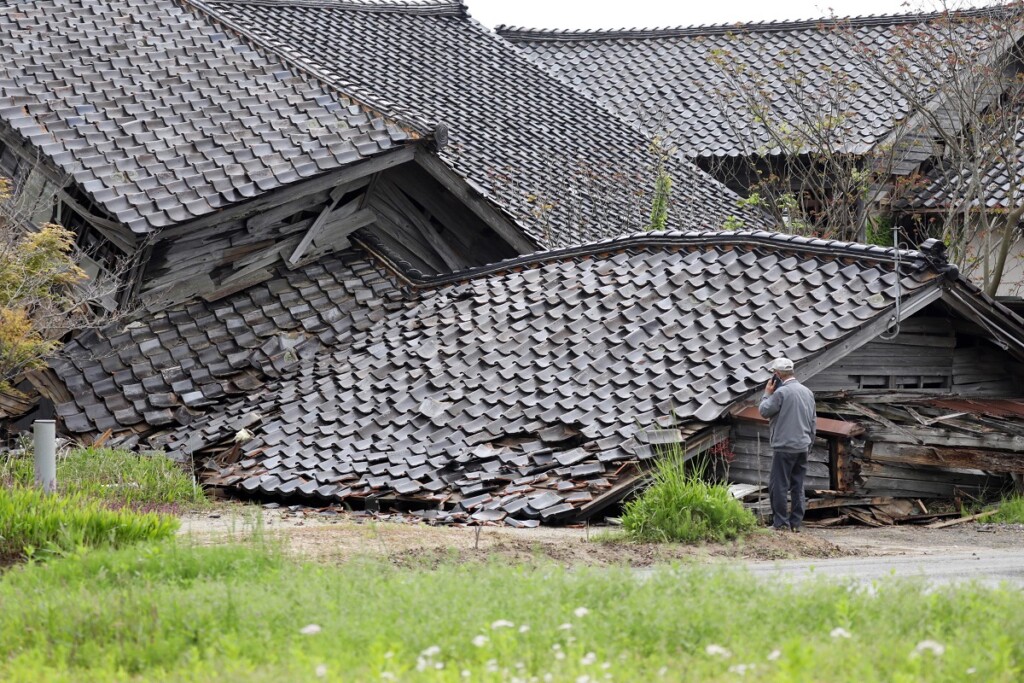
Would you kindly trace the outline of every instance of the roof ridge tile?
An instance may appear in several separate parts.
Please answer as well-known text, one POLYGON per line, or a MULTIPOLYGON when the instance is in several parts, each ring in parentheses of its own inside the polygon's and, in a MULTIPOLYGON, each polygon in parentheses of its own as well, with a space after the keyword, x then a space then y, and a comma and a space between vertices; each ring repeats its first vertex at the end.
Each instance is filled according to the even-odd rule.
MULTIPOLYGON (((274 6, 312 8, 327 8, 354 11, 398 13, 443 16, 466 16, 468 12, 464 0, 225 0, 234 5, 274 6)), ((219 4, 219 0, 209 0, 211 5, 219 4)))
POLYGON ((556 29, 532 28, 501 24, 494 28, 495 33, 513 42, 556 42, 636 39, 654 39, 721 35, 740 32, 747 33, 817 30, 826 27, 852 28, 920 23, 946 16, 965 18, 995 16, 1021 10, 998 6, 989 6, 952 11, 920 12, 900 14, 862 15, 853 16, 690 25, 690 26, 606 29, 556 29))

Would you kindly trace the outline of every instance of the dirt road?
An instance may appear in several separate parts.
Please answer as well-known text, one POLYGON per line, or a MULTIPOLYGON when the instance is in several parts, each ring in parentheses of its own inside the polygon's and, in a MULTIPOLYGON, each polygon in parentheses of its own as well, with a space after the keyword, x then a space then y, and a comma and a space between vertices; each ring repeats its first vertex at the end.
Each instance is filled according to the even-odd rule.
POLYGON ((970 524, 938 530, 911 527, 810 529, 800 534, 780 534, 765 530, 737 543, 686 546, 671 544, 634 544, 617 540, 615 528, 558 528, 514 529, 500 526, 476 528, 464 527, 432 527, 400 517, 382 519, 321 512, 313 509, 287 510, 233 504, 183 518, 182 533, 203 544, 259 535, 279 543, 291 554, 314 561, 340 562, 362 555, 384 557, 402 566, 429 566, 442 561, 483 562, 497 558, 514 563, 550 560, 569 566, 592 565, 598 566, 621 565, 643 568, 666 562, 743 561, 755 573, 795 579, 825 574, 869 580, 895 572, 899 575, 925 575, 939 582, 968 576, 993 581, 1004 579, 1024 585, 1024 526, 970 524))

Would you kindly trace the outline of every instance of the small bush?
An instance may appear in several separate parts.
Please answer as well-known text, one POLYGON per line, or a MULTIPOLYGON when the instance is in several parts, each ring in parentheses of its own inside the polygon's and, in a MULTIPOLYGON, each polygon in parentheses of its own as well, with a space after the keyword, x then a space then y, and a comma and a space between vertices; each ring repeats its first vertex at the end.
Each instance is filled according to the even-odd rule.
POLYGON ((622 520, 623 527, 633 540, 649 542, 676 542, 725 541, 740 537, 756 527, 756 517, 729 494, 727 486, 704 481, 704 467, 687 463, 682 453, 670 452, 660 457, 653 475, 653 482, 639 497, 626 503, 622 520))
POLYGON ((11 487, 0 488, 0 558, 13 558, 31 556, 38 550, 49 552, 71 551, 84 547, 108 547, 115 548, 139 542, 164 539, 173 536, 179 524, 177 518, 150 513, 135 512, 128 509, 112 510, 105 507, 102 501, 91 500, 81 493, 66 495, 46 494, 38 489, 16 485, 11 487))
POLYGON ((1024 524, 1024 497, 1018 494, 1003 499, 998 506, 998 511, 992 517, 984 521, 1024 524))
MULTIPOLYGON (((73 450, 57 460, 58 490, 64 494, 81 494, 88 498, 131 507, 142 507, 156 505, 172 505, 201 506, 208 503, 202 490, 184 470, 168 458, 158 455, 142 455, 123 450, 86 448, 73 450)), ((34 475, 32 458, 7 456, 7 460, 0 464, 0 480, 25 486, 32 486, 34 475)))

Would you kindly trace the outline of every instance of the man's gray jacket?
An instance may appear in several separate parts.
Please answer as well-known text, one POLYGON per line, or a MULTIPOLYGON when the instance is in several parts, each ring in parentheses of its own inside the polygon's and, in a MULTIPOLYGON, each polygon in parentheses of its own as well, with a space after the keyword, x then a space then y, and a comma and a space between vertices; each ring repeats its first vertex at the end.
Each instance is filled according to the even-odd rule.
POLYGON ((792 452, 808 451, 813 443, 816 429, 816 411, 813 393, 793 377, 777 388, 773 394, 763 396, 759 406, 759 411, 762 416, 770 419, 770 445, 774 450, 792 452))

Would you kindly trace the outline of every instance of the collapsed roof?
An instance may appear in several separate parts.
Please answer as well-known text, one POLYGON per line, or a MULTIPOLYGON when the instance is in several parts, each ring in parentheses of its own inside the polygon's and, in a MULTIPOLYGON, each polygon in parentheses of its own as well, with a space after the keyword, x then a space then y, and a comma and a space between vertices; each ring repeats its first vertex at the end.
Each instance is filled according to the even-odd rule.
MULTIPOLYGON (((453 0, 406 2, 319 0, 186 0, 188 4, 343 91, 396 116, 440 123, 447 132, 448 143, 438 154, 443 163, 484 195, 508 211, 539 246, 554 247, 587 242, 648 227, 650 199, 656 176, 648 139, 594 102, 557 79, 468 16, 464 4, 453 0)), ((669 221, 672 228, 717 229, 732 215, 743 218, 749 227, 763 226, 765 219, 737 207, 737 196, 683 158, 672 155, 665 165, 675 184, 669 221)))
POLYGON ((368 245, 214 303, 194 303, 115 331, 78 340, 57 370, 69 392, 59 412, 74 431, 95 433, 106 429, 208 462, 208 482, 236 489, 333 501, 380 499, 451 508, 455 503, 493 519, 537 517, 556 522, 586 513, 624 493, 660 446, 677 442, 692 450, 709 438, 707 428, 766 381, 765 360, 783 353, 795 359, 802 375, 812 375, 886 330, 895 316, 903 319, 944 298, 963 311, 999 319, 992 333, 1019 355, 1019 321, 961 279, 942 259, 942 250, 903 251, 760 232, 725 233, 655 233, 523 257, 491 266, 413 283, 397 275, 368 245))

